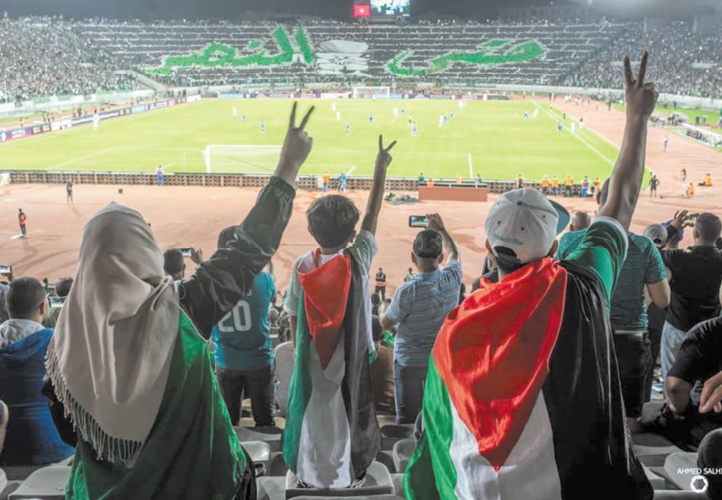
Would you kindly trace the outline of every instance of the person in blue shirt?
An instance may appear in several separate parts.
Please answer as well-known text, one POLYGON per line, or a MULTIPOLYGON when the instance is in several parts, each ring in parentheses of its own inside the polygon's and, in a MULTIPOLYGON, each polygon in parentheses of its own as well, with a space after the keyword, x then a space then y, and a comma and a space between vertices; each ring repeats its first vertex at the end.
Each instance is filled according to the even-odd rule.
POLYGON ((345 126, 346 135, 348 135, 350 134, 351 126, 350 122, 347 122, 345 126))
POLYGON ((394 344, 394 374, 396 417, 398 424, 413 424, 421 410, 430 354, 446 315, 458 305, 462 280, 462 271, 458 248, 438 214, 429 214, 428 228, 417 235, 412 247, 413 259, 419 273, 398 288, 389 307, 380 318, 383 328, 390 331, 395 327, 396 333, 394 344), (444 259, 444 248, 449 256, 442 270, 440 266, 444 259))
POLYGON ((338 188, 340 192, 344 192, 346 191, 347 181, 347 176, 344 171, 340 173, 339 179, 338 188))
MULTIPOLYGON (((276 294, 274 280, 270 272, 260 272, 254 279, 251 291, 236 304, 213 329, 212 338, 216 367, 216 373, 221 394, 225 402, 233 425, 238 425, 241 413, 241 401, 248 396, 251 400, 252 412, 257 427, 271 426, 276 425, 273 418, 274 396, 274 351, 271 343, 268 316, 270 305, 276 294)), ((235 237, 235 225, 222 230, 218 238, 218 248, 223 250, 235 237)))
POLYGON ((369 123, 373 124, 374 120, 374 118, 373 113, 370 113, 369 118, 369 123))
POLYGON ((261 133, 265 133, 265 121, 261 121, 260 125, 260 129, 261 133))
POLYGON ((7 405, 10 415, 4 449, 0 458, 0 466, 25 466, 49 464, 63 460, 74 454, 74 449, 63 442, 53 422, 48 404, 40 391, 46 374, 45 361, 47 349, 53 335, 53 330, 41 324, 47 314, 48 304, 45 290, 40 282, 34 278, 23 277, 15 280, 10 284, 5 303, 10 319, 0 325, 0 399, 7 405))
POLYGON ((412 128, 412 136, 414 137, 418 136, 418 128, 416 123, 413 123, 412 128))

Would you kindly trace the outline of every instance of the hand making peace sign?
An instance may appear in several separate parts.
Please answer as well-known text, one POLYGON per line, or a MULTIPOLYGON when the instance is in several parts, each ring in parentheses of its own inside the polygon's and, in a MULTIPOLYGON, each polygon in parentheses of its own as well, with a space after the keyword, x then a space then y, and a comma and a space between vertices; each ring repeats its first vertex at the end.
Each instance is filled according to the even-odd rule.
POLYGON ((624 62, 624 70, 626 86, 626 94, 627 112, 628 116, 635 116, 647 120, 651 115, 654 109, 659 93, 655 88, 654 84, 650 82, 645 82, 648 58, 648 53, 645 51, 642 56, 636 81, 632 72, 631 63, 629 57, 625 55, 624 62))
POLYGON ((386 170, 392 161, 392 157, 389 152, 396 145, 397 141, 394 140, 387 148, 384 148, 382 135, 379 135, 379 148, 376 160, 376 168, 386 170))
POLYGON ((313 140, 304 129, 315 107, 313 105, 304 116, 299 126, 296 126, 296 118, 297 102, 294 101, 290 118, 289 125, 280 156, 275 175, 281 178, 290 184, 294 185, 298 172, 310 153, 313 144, 313 140))

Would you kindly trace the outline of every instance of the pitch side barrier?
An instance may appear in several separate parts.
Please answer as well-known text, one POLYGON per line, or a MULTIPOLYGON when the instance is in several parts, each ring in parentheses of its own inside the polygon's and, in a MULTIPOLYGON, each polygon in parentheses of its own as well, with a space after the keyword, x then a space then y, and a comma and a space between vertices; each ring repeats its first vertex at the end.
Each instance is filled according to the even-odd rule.
MULTIPOLYGON (((11 171, 5 173, 10 184, 56 184, 63 185, 70 180, 75 184, 116 185, 121 186, 142 185, 151 186, 157 183, 156 173, 152 172, 82 172, 60 171, 11 171)), ((262 188, 269 182, 270 175, 251 175, 212 173, 165 173, 164 184, 168 186, 231 187, 238 188, 262 188)), ((482 184, 467 180, 458 185, 454 179, 435 179, 434 187, 441 189, 446 187, 458 189, 463 188, 471 190, 484 187, 491 193, 500 194, 515 188, 516 181, 500 180, 483 180, 482 184)), ((387 178, 385 191, 411 192, 418 191, 420 187, 416 178, 387 178)), ((347 179, 347 190, 370 190, 374 180, 370 177, 354 177, 347 179)), ((320 175, 299 176, 298 185, 300 189, 319 190, 320 175)), ((538 183, 525 181, 523 186, 541 189, 538 183)), ((338 179, 331 179, 330 190, 338 189, 338 179)), ((575 185, 573 189, 574 196, 579 196, 581 185, 575 185)))
MULTIPOLYGON (((93 114, 86 114, 78 117, 60 119, 49 123, 37 124, 33 124, 9 130, 0 131, 0 143, 3 143, 67 129, 78 126, 93 123, 93 114)), ((101 121, 136 114, 142 113, 183 104, 187 102, 199 101, 201 96, 190 96, 168 99, 117 108, 97 113, 101 121)))

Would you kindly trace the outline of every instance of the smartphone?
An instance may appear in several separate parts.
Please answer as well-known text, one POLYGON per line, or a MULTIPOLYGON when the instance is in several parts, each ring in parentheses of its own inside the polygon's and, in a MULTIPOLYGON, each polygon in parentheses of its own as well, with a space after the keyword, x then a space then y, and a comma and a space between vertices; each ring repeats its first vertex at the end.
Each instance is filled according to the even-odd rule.
POLYGON ((0 265, 0 275, 7 275, 9 276, 12 272, 12 266, 6 265, 0 265))
POLYGON ((50 302, 51 307, 52 306, 59 306, 64 304, 65 300, 65 298, 63 298, 57 297, 52 295, 48 297, 50 302))
POLYGON ((428 217, 420 215, 413 215, 409 217, 409 227, 416 228, 428 228, 428 217))
POLYGON ((192 248, 182 248, 180 249, 181 251, 183 256, 189 258, 192 256, 193 250, 192 248))

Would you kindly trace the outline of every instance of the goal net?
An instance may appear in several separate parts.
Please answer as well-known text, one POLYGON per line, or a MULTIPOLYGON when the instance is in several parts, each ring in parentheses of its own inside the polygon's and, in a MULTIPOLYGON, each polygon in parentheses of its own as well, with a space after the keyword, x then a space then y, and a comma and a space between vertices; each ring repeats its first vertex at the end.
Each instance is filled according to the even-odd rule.
POLYGON ((207 173, 269 174, 274 173, 282 146, 271 145, 209 145, 202 151, 207 173))
POLYGON ((354 86, 353 89, 353 99, 390 99, 391 88, 387 86, 354 86))

